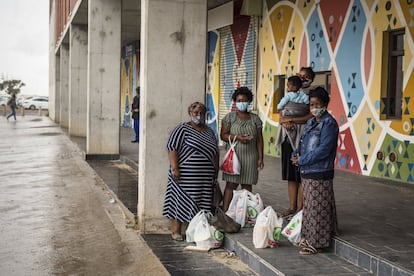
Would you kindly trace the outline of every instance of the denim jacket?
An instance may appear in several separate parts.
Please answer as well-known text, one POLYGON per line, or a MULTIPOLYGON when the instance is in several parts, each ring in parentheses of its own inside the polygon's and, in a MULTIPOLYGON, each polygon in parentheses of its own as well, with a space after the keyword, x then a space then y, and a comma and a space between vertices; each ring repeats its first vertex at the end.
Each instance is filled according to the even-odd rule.
POLYGON ((336 120, 327 112, 318 123, 315 118, 310 119, 307 123, 300 140, 299 148, 291 154, 294 155, 299 154, 298 162, 301 174, 318 173, 322 173, 328 171, 332 171, 334 168, 334 163, 336 155, 338 134, 339 130, 336 120))

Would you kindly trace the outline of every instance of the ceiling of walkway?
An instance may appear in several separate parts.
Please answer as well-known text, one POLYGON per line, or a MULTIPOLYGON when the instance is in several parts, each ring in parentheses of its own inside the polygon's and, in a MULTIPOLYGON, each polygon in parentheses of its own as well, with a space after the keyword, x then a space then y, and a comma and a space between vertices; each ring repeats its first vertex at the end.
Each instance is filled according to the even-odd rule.
MULTIPOLYGON (((122 32, 121 37, 122 45, 125 45, 133 41, 139 40, 140 34, 141 7, 141 0, 122 0, 122 32)), ((73 20, 73 23, 78 24, 82 24, 87 25, 88 4, 88 0, 82 0, 76 15, 73 20)), ((233 0, 207 0, 208 10, 215 8, 233 0)))

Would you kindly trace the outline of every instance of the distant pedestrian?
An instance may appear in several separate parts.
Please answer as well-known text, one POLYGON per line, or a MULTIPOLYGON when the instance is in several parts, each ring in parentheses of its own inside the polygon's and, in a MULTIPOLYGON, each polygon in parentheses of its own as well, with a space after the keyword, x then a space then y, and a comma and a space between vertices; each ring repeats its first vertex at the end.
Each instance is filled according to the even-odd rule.
POLYGON ((170 165, 168 176, 168 181, 163 210, 163 215, 171 220, 171 236, 173 240, 182 241, 181 228, 183 222, 189 222, 200 210, 211 211, 213 190, 213 186, 218 175, 218 170, 219 152, 217 139, 212 129, 205 124, 206 106, 199 102, 194 102, 189 106, 188 111, 190 117, 190 121, 178 125, 171 133, 167 143, 168 157, 170 165))
POLYGON ((135 140, 130 141, 133 143, 138 143, 139 141, 139 117, 140 99, 140 87, 137 87, 136 90, 136 94, 133 99, 132 108, 132 117, 134 121, 135 140))
POLYGON ((327 91, 323 87, 318 87, 310 92, 310 108, 313 118, 308 121, 302 134, 301 141, 297 150, 293 152, 291 160, 294 165, 299 166, 303 188, 303 216, 301 234, 304 241, 299 244, 302 248, 299 253, 303 255, 308 255, 317 253, 321 249, 330 247, 333 235, 337 232, 337 219, 333 186, 334 170, 334 163, 336 155, 338 135, 339 129, 336 121, 327 110, 327 107, 330 99, 327 91))
POLYGON ((14 93, 9 100, 8 99, 7 105, 10 107, 11 111, 7 116, 7 119, 8 121, 11 116, 15 117, 14 118, 15 121, 16 119, 16 108, 17 110, 16 97, 14 93))

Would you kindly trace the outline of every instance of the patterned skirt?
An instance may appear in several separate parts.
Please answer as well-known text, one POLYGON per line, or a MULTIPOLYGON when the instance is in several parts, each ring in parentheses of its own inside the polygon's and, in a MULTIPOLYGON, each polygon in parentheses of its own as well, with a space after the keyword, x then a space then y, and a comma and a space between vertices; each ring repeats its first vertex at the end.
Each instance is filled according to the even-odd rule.
POLYGON ((332 237, 337 231, 337 220, 335 202, 333 187, 333 179, 327 180, 319 180, 302 178, 303 192, 304 201, 303 204, 303 217, 301 233, 303 238, 309 242, 314 248, 325 248, 330 246, 332 237))

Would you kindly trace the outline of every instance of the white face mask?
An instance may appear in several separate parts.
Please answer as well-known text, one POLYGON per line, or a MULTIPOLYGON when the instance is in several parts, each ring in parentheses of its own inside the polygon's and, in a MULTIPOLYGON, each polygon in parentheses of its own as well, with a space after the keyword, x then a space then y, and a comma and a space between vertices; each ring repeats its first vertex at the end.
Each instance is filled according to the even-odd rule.
POLYGON ((242 112, 243 112, 247 111, 249 104, 249 102, 237 102, 236 105, 237 109, 242 112))
POLYGON ((202 123, 203 123, 203 121, 201 117, 202 116, 191 116, 191 120, 194 124, 198 125, 202 123))
POLYGON ((323 108, 313 108, 310 110, 311 112, 314 117, 321 117, 326 111, 326 107, 321 107, 323 108))

